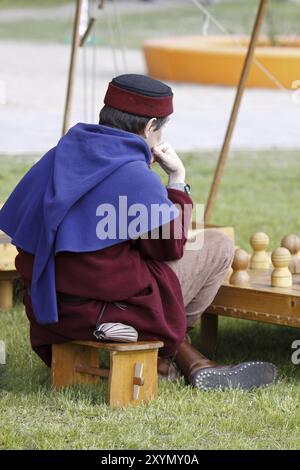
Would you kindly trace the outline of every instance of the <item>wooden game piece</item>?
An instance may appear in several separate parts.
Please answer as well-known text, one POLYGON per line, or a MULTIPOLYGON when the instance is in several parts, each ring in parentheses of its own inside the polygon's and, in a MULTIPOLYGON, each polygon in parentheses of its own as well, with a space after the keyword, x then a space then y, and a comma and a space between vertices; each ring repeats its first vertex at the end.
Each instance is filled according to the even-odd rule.
POLYGON ((298 255, 298 253, 300 249, 300 239, 297 235, 291 234, 284 236, 281 242, 281 247, 284 247, 288 249, 291 254, 291 260, 289 266, 289 268, 292 274, 300 274, 300 259, 298 255))
POLYGON ((230 284, 243 287, 249 285, 249 281, 250 279, 247 270, 249 262, 249 256, 247 252, 241 249, 236 249, 232 265, 233 271, 232 275, 230 277, 229 282, 230 284))
POLYGON ((233 271, 232 267, 230 267, 227 272, 223 280, 223 282, 229 282, 230 280, 231 274, 232 276, 233 271))
POLYGON ((271 283, 272 287, 292 287, 292 275, 289 269, 289 264, 291 260, 291 255, 288 249, 283 247, 279 247, 274 250, 271 257, 274 268, 272 272, 271 279, 271 283))
POLYGON ((270 268, 270 259, 266 249, 269 243, 269 239, 268 235, 263 232, 257 232, 251 236, 250 241, 253 251, 250 261, 250 269, 266 269, 270 268))

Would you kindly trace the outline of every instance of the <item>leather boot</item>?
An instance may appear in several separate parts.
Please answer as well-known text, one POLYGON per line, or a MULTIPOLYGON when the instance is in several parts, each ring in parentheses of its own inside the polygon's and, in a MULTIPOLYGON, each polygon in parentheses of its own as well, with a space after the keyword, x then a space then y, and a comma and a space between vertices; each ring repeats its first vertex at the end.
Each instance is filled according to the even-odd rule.
POLYGON ((178 367, 174 362, 172 358, 170 358, 158 357, 157 365, 158 379, 161 380, 175 381, 182 376, 181 372, 178 367))
POLYGON ((272 364, 264 362, 248 362, 229 366, 219 365, 205 357, 186 340, 184 340, 179 347, 174 357, 175 361, 191 385, 202 390, 237 388, 248 390, 262 386, 268 386, 276 379, 277 373, 276 367, 272 364))

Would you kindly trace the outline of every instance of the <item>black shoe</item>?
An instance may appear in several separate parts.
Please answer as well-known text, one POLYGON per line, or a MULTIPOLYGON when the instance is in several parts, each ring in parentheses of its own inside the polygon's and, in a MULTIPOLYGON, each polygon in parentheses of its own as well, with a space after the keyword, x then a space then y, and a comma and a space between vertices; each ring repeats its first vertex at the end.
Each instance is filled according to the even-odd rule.
POLYGON ((273 364, 265 362, 247 362, 232 366, 222 366, 202 368, 195 371, 189 378, 190 383, 195 387, 203 391, 214 390, 236 389, 249 390, 260 387, 269 385, 274 382, 277 376, 277 369, 273 364))

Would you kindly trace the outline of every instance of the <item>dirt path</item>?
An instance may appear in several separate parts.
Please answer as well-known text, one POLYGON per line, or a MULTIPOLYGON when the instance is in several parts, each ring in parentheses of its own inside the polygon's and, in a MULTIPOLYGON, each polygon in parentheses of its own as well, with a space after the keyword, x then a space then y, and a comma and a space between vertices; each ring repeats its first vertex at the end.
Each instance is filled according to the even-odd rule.
MULTIPOLYGON (((70 49, 65 45, 2 42, 0 46, 0 85, 6 88, 6 103, 0 106, 0 153, 25 153, 29 152, 42 153, 54 145, 60 137, 70 49)), ((183 151, 201 148, 219 148, 222 143, 235 92, 234 88, 180 84, 172 84, 175 97, 175 112, 166 130, 165 136, 176 149, 183 151)), ((233 142, 234 148, 268 148, 273 147, 300 148, 300 105, 293 102, 291 93, 285 93, 275 90, 248 90, 245 95, 233 142)), ((72 117, 72 124, 81 121, 97 122, 97 116, 109 80, 114 76, 125 71, 122 67, 121 54, 118 54, 120 69, 115 71, 110 49, 99 49, 97 53, 97 70, 94 95, 89 91, 87 99, 90 108, 92 98, 94 103, 93 114, 90 109, 85 110, 84 101, 85 97, 82 64, 82 56, 79 61, 72 117)), ((127 50, 128 71, 132 73, 146 73, 142 52, 137 50, 127 50)), ((87 75, 92 77, 92 50, 87 57, 89 64, 87 75)), ((87 85, 92 89, 92 79, 87 85)))
MULTIPOLYGON (((36 8, 15 8, 0 10, 1 18, 1 22, 7 21, 9 22, 18 20, 20 21, 28 19, 44 20, 59 19, 57 18, 69 20, 74 13, 75 5, 74 1, 69 4, 54 7, 36 8)), ((114 14, 116 8, 121 13, 135 13, 149 11, 157 11, 166 10, 173 6, 182 6, 184 0, 155 0, 151 1, 127 0, 115 0, 106 2, 105 8, 108 13, 114 14)))

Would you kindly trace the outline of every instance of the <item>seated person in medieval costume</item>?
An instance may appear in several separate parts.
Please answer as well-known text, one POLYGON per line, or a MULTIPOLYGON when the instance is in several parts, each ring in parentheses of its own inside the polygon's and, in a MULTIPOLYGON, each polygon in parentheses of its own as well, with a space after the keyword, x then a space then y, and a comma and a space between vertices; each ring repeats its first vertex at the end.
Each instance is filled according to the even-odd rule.
POLYGON ((220 366, 204 357, 192 344, 187 333, 195 324, 213 300, 232 262, 234 251, 233 243, 223 234, 215 230, 205 232, 203 247, 188 249, 187 231, 191 218, 193 204, 182 161, 170 145, 163 142, 162 131, 173 110, 173 94, 171 88, 162 82, 142 75, 126 74, 114 78, 109 84, 100 113, 99 124, 78 123, 30 169, 17 186, 0 212, 0 228, 8 234, 18 249, 16 266, 24 285, 23 301, 30 324, 30 336, 32 348, 49 367, 51 366, 51 344, 76 340, 99 340, 101 327, 108 323, 122 323, 138 333, 138 340, 160 340, 165 344, 159 351, 158 367, 159 377, 171 380, 184 375, 188 383, 201 389, 237 387, 247 389, 271 383, 276 377, 276 368, 270 363, 252 362, 229 366, 220 366), (169 175, 166 188, 153 168, 157 164, 169 175), (164 207, 158 218, 151 217, 151 207, 164 207), (137 204, 143 217, 137 217, 137 204), (167 226, 170 236, 165 236, 167 226), (178 227, 182 229, 179 238, 178 227))

